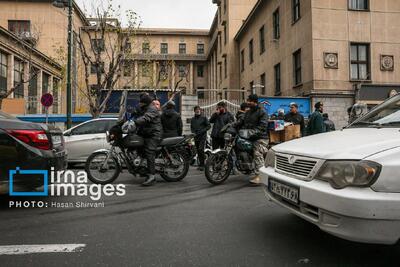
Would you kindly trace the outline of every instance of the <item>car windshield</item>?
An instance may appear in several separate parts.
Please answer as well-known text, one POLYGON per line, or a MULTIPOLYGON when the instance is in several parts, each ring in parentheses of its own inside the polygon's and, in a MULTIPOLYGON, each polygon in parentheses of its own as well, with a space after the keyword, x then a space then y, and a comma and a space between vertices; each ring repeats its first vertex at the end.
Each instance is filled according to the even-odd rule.
POLYGON ((398 96, 393 97, 382 104, 378 106, 372 110, 367 114, 349 126, 352 127, 400 127, 400 95, 396 95, 398 96))

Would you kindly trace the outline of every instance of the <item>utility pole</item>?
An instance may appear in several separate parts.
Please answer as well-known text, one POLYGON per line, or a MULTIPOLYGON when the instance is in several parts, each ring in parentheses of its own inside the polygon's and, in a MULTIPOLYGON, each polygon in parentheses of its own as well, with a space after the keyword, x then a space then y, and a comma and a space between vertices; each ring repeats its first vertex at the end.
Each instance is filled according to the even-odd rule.
POLYGON ((73 36, 73 25, 72 27, 73 19, 73 0, 55 0, 52 5, 58 8, 68 8, 68 31, 67 44, 68 48, 67 63, 67 89, 66 87, 67 105, 66 115, 67 117, 67 129, 70 129, 72 126, 72 73, 71 75, 72 70, 73 36))

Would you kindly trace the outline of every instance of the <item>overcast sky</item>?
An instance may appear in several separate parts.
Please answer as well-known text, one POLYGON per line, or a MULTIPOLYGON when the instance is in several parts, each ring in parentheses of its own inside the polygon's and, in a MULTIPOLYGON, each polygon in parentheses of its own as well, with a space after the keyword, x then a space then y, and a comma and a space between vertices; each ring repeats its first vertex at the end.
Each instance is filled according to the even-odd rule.
MULTIPOLYGON (((212 0, 112 0, 116 4, 120 4, 123 9, 131 9, 138 13, 141 16, 143 23, 142 27, 173 28, 184 28, 205 29, 209 29, 210 27, 216 11, 216 5, 212 4, 212 0)), ((77 0, 81 8, 89 10, 88 3, 95 1, 91 0, 77 0)))

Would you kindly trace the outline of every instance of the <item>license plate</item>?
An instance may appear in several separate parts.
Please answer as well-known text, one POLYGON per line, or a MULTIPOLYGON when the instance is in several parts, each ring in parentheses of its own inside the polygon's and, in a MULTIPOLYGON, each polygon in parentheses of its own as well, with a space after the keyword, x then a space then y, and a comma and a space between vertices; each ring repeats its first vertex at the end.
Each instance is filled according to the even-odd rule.
POLYGON ((55 135, 52 136, 52 141, 53 145, 58 145, 62 143, 62 141, 61 136, 55 135))
POLYGON ((269 188, 270 192, 271 192, 295 204, 299 204, 299 189, 295 187, 288 185, 282 183, 272 179, 270 179, 269 182, 269 188))

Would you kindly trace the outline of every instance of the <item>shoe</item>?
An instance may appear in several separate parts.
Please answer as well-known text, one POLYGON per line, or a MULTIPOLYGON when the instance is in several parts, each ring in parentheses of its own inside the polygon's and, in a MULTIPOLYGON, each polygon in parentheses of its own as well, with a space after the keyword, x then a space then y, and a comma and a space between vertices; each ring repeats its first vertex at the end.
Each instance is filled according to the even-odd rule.
POLYGON ((149 175, 149 177, 144 181, 146 182, 142 183, 142 186, 146 186, 146 187, 154 185, 157 181, 156 180, 155 175, 149 175))
POLYGON ((202 166, 200 166, 196 169, 202 172, 206 169, 202 166))
POLYGON ((259 175, 256 176, 248 182, 250 182, 250 184, 255 185, 261 185, 261 179, 259 175))

